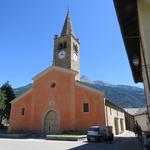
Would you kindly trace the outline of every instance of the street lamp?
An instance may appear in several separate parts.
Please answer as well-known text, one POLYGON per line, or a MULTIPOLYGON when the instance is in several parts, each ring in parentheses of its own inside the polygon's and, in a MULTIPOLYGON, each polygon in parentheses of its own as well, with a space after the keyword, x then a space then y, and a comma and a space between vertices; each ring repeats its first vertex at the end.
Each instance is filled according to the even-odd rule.
POLYGON ((139 58, 136 56, 135 55, 132 59, 133 64, 136 68, 139 64, 139 58))

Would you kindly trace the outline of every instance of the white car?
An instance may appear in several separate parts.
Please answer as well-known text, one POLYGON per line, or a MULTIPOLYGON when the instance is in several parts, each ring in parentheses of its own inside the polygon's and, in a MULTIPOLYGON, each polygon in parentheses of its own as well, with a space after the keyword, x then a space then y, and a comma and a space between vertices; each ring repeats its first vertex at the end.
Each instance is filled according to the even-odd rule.
POLYGON ((112 128, 107 126, 91 126, 88 131, 87 134, 87 140, 90 141, 101 141, 99 142, 105 141, 109 139, 109 137, 111 137, 113 141, 113 137, 112 128))

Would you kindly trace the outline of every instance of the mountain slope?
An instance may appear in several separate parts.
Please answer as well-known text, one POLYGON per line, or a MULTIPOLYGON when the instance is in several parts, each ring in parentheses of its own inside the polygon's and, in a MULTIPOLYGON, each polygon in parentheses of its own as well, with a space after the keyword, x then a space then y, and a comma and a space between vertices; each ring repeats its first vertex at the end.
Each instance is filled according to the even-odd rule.
MULTIPOLYGON (((111 101, 122 107, 127 108, 144 107, 146 106, 146 102, 144 94, 144 90, 141 88, 129 86, 123 85, 113 85, 102 81, 96 80, 98 81, 94 81, 90 79, 85 76, 82 76, 81 79, 80 83, 96 89, 101 91, 105 93, 106 97, 111 101)), ((27 84, 29 85, 18 88, 14 89, 16 96, 18 96, 25 92, 27 90, 33 85, 31 84, 27 84)))

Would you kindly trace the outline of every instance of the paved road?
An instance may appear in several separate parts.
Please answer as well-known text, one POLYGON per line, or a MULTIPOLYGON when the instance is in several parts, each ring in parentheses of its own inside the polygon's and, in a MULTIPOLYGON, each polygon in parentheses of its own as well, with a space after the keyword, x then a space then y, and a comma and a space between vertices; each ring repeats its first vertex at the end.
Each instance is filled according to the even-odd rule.
POLYGON ((129 138, 120 138, 115 141, 111 144, 103 143, 88 143, 84 145, 74 148, 70 149, 71 150, 142 150, 142 146, 140 142, 139 143, 138 139, 132 138, 127 137, 129 138))
POLYGON ((0 139, 0 150, 142 150, 141 142, 137 141, 139 140, 135 138, 133 134, 129 133, 127 133, 118 138, 111 144, 103 143, 96 143, 92 142, 88 143, 85 141, 72 142, 64 141, 50 141, 39 139, 0 139))

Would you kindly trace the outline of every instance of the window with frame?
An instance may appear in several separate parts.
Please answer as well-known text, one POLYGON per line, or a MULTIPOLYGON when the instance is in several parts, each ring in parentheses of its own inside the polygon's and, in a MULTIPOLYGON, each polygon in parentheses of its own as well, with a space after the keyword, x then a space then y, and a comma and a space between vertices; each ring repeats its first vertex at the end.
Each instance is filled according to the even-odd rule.
POLYGON ((83 112, 89 112, 89 104, 87 103, 83 103, 83 112))
POLYGON ((63 44, 63 48, 67 48, 67 43, 66 40, 63 44))

